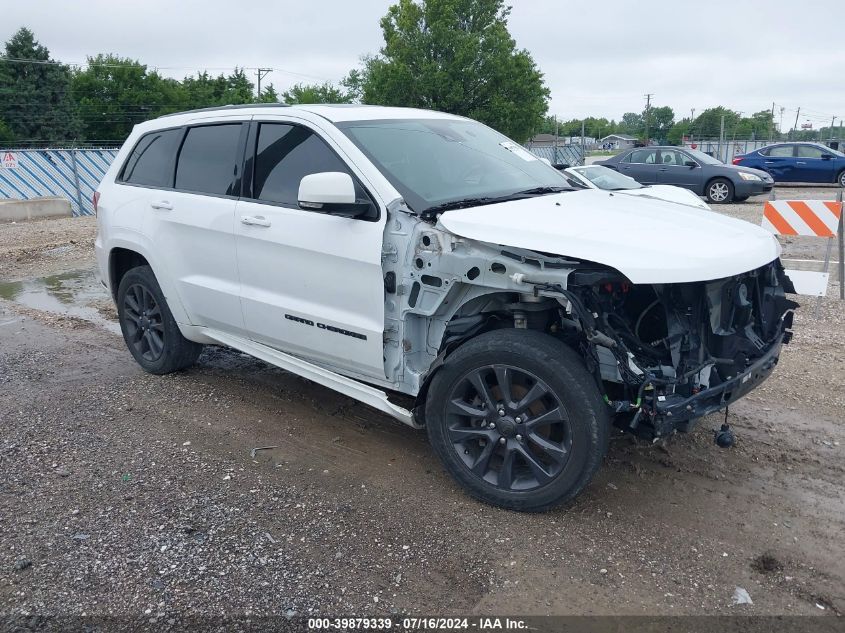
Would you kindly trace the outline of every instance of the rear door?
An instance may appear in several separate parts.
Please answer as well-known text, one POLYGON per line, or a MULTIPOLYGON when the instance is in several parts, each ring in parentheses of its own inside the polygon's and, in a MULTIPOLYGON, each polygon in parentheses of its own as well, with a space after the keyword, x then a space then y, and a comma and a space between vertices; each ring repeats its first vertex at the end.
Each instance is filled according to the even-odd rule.
POLYGON ((154 191, 150 198, 144 229, 155 245, 158 259, 175 288, 193 324, 239 333, 243 328, 233 226, 236 203, 240 186, 240 170, 247 127, 241 122, 189 126, 183 130, 176 158, 170 188, 154 191))
POLYGON ((658 184, 658 150, 650 148, 634 149, 624 160, 617 164, 620 172, 633 178, 642 184, 658 184))
POLYGON ((690 156, 681 151, 662 149, 659 155, 658 182, 661 184, 674 185, 695 191, 700 191, 702 186, 702 170, 699 164, 690 156), (696 163, 695 168, 684 164, 688 162, 696 163))
POLYGON ((235 230, 245 326, 253 339, 296 355, 351 372, 383 380, 384 282, 382 275, 381 256, 384 215, 338 147, 319 130, 306 123, 277 119, 253 122, 249 140, 245 196, 237 205, 235 230), (323 172, 346 172, 354 178, 358 200, 373 202, 373 218, 354 219, 298 208, 298 184, 305 175, 323 172))
POLYGON ((834 161, 829 158, 822 158, 823 155, 832 155, 822 148, 814 145, 796 145, 794 176, 796 181, 823 183, 832 182, 834 177, 834 161))
POLYGON ((771 174, 775 181, 783 182, 796 181, 795 173, 796 161, 794 154, 796 145, 790 144, 770 146, 767 150, 763 162, 762 169, 771 174))

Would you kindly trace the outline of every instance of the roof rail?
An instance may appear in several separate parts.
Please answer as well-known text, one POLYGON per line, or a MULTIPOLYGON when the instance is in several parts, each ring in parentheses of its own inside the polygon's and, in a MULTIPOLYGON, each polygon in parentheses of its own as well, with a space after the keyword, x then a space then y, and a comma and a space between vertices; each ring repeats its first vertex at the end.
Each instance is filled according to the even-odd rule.
POLYGON ((224 110, 233 110, 249 108, 264 108, 287 107, 291 107, 287 104, 279 103, 257 103, 255 104, 233 104, 207 107, 172 113, 162 115, 157 118, 164 118, 186 114, 190 114, 204 112, 208 112, 224 110))

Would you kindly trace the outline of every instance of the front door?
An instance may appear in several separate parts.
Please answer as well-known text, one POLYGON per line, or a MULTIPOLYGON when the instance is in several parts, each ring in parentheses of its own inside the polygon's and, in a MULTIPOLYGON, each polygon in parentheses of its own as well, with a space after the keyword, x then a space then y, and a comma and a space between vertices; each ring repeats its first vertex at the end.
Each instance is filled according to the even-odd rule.
POLYGON ((696 191, 700 191, 703 184, 701 180, 702 169, 693 158, 681 151, 664 149, 660 151, 658 174, 658 182, 662 184, 673 185, 696 191), (690 167, 687 162, 695 163, 696 167, 690 167))
POLYGON ((833 181, 834 175, 833 171, 834 162, 831 158, 831 154, 820 147, 812 145, 796 145, 795 180, 802 182, 827 183, 833 181), (826 155, 828 158, 821 158, 826 155))
POLYGON ((657 150, 650 148, 643 148, 632 151, 626 159, 618 163, 619 172, 633 178, 641 184, 658 184, 658 177, 657 150))
POLYGON ((244 198, 237 203, 235 229, 243 315, 246 328, 254 340, 322 364, 384 380, 385 376, 383 356, 384 294, 381 259, 384 212, 375 220, 346 218, 299 208, 297 196, 301 179, 308 174, 340 171, 352 175, 360 201, 373 200, 335 148, 309 127, 281 122, 255 122, 248 141, 247 184, 244 198))

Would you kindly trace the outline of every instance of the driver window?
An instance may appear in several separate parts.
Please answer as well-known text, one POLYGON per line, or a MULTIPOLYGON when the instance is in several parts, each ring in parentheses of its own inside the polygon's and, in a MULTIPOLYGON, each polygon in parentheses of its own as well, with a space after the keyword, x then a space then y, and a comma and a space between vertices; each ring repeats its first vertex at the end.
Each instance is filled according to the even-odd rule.
POLYGON ((784 145, 780 146, 773 147, 768 151, 767 155, 773 157, 793 157, 793 145, 784 145))
POLYGON ((797 145, 797 156, 804 158, 821 158, 825 152, 820 148, 814 146, 804 145, 797 145))
POLYGON ((356 200, 361 201, 370 201, 356 177, 351 172, 343 161, 331 150, 322 139, 309 129, 295 125, 271 123, 262 123, 259 128, 254 165, 253 198, 260 200, 298 208, 298 195, 300 180, 307 175, 324 172, 343 172, 352 176, 356 190, 356 200))

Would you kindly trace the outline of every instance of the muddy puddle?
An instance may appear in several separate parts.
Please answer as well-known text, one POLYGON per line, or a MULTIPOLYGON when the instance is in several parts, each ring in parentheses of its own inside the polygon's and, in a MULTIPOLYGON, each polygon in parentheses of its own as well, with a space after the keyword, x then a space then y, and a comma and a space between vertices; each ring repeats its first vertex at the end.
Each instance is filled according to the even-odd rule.
POLYGON ((113 333, 120 334, 120 327, 116 320, 108 319, 96 306, 108 306, 111 302, 109 295, 98 279, 93 269, 66 272, 49 276, 21 281, 7 282, 0 282, 0 298, 40 311, 83 319, 102 327, 113 333))

